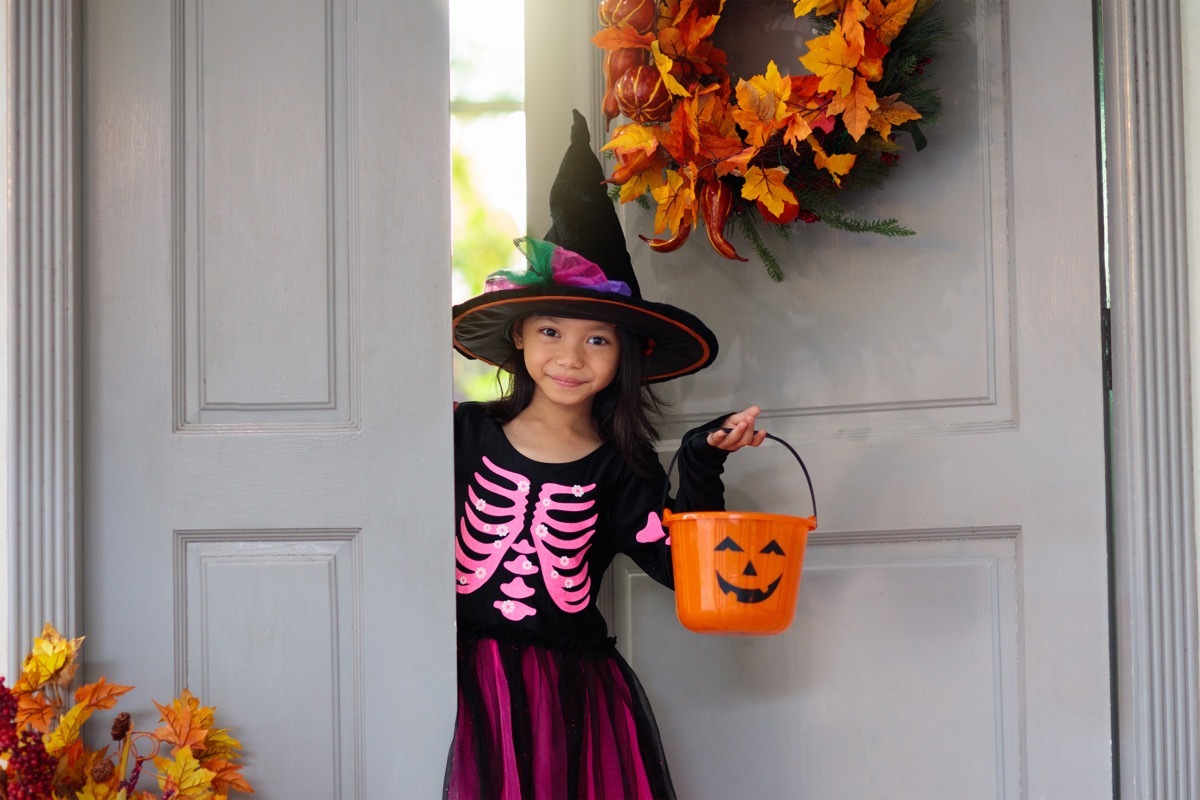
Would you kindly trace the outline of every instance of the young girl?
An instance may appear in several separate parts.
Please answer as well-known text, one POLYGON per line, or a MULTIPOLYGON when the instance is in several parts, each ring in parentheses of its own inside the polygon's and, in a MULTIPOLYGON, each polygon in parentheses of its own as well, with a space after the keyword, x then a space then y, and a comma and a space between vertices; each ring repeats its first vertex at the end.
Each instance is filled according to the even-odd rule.
MULTIPOLYGON (((454 308, 454 344, 462 354, 494 364, 511 374, 508 392, 495 403, 463 403, 455 410, 456 494, 456 566, 459 706, 444 792, 450 798, 673 798, 674 791, 652 712, 639 682, 616 648, 595 602, 601 578, 617 553, 626 553, 654 579, 673 587, 670 542, 660 523, 666 477, 654 451, 651 416, 659 407, 647 384, 690 374, 710 364, 718 351, 715 337, 697 318, 677 308, 642 300, 613 206, 602 187, 603 174, 578 111, 569 146, 550 196, 552 227, 545 240, 522 239, 529 271, 492 274, 483 294, 454 308)), ((675 511, 723 509, 722 463, 730 451, 761 444, 766 433, 755 431, 756 406, 717 420, 687 436, 680 460, 680 490, 669 504, 675 511)))

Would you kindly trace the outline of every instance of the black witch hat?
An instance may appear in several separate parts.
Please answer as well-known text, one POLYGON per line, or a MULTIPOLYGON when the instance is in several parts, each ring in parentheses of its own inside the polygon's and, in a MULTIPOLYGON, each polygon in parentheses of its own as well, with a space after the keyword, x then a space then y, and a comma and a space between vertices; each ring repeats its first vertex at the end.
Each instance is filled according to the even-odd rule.
POLYGON ((550 193, 551 226, 543 241, 527 237, 516 242, 530 262, 527 271, 500 271, 489 276, 482 294, 453 307, 453 345, 462 355, 496 365, 502 364, 513 350, 512 327, 517 320, 532 314, 602 320, 625 328, 646 341, 646 381, 657 382, 693 373, 713 363, 719 348, 714 334, 695 316, 671 305, 643 300, 617 214, 605 190, 603 170, 591 146, 586 120, 575 110, 571 140, 550 193))

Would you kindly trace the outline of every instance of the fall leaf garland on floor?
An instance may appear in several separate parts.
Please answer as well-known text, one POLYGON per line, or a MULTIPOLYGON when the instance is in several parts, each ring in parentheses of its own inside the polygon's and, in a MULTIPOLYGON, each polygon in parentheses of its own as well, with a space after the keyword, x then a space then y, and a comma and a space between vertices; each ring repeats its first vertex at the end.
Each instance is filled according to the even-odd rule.
POLYGON ((205 706, 186 689, 168 706, 157 704, 161 725, 152 732, 137 731, 128 712, 116 714, 110 729, 112 745, 90 750, 82 737, 83 726, 96 711, 112 709, 132 687, 108 683, 104 677, 69 692, 78 667, 77 654, 83 638, 66 639, 48 623, 23 663, 21 675, 11 688, 0 677, 0 800, 177 800, 208 798, 219 800, 234 792, 253 793, 238 762, 241 743, 214 723, 214 708, 205 706), (152 765, 160 793, 137 788, 145 765, 152 765))
POLYGON ((835 196, 843 190, 879 185, 899 158, 898 133, 908 134, 918 151, 927 143, 919 126, 936 122, 941 107, 936 91, 926 85, 925 69, 949 31, 937 12, 937 0, 790 0, 796 18, 811 14, 818 33, 798 60, 809 74, 789 75, 771 61, 763 73, 732 83, 725 53, 711 41, 723 14, 734 13, 737 4, 723 0, 602 0, 599 10, 603 28, 592 41, 605 51, 604 117, 610 122, 620 114, 631 120, 614 128, 605 147, 617 160, 610 182, 616 199, 656 205, 654 238, 641 236, 655 252, 669 252, 684 244, 693 228, 703 223, 711 246, 724 257, 744 261, 724 234, 735 220, 774 280, 782 280, 782 270, 758 232, 761 224, 787 238, 792 224, 820 222, 841 230, 905 237, 914 233, 894 219, 866 220, 849 218, 835 196))

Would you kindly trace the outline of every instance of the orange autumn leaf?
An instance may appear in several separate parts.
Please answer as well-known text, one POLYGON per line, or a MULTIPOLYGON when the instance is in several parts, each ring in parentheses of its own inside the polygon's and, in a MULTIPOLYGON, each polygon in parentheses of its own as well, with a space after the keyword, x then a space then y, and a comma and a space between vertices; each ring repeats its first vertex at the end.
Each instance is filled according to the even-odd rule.
POLYGON ((665 179, 663 173, 669 163, 668 157, 660 151, 642 161, 638 162, 636 170, 631 172, 625 180, 621 182, 618 196, 621 203, 630 202, 663 185, 665 179))
POLYGON ((886 139, 890 137, 892 127, 913 120, 921 119, 922 115, 908 104, 898 100, 899 93, 880 98, 878 108, 872 112, 868 125, 886 139))
POLYGON ((253 789, 241 772, 242 767, 232 763, 223 758, 210 758, 201 760, 201 767, 214 773, 212 780, 213 789, 220 794, 227 794, 231 789, 246 793, 254 793, 253 789))
POLYGON ((193 715, 193 710, 187 702, 181 704, 178 699, 169 707, 154 702, 155 706, 159 709, 163 725, 154 731, 154 736, 164 742, 174 744, 174 750, 202 745, 208 733, 207 729, 199 726, 193 715))
POLYGON ((855 154, 843 154, 827 155, 822 147, 815 137, 810 137, 808 141, 814 152, 814 162, 818 169, 824 169, 829 172, 835 183, 840 186, 841 177, 849 173, 855 162, 856 158, 855 154))
POLYGON ((880 42, 886 45, 891 43, 907 23, 914 9, 916 0, 890 0, 886 3, 882 0, 869 0, 868 7, 870 14, 865 24, 876 30, 880 42))
POLYGON ((840 114, 847 130, 857 142, 866 131, 872 114, 879 106, 878 100, 863 77, 855 76, 852 90, 844 96, 835 98, 830 104, 828 110, 831 115, 840 114))
POLYGON ((725 159, 717 165, 715 171, 718 176, 724 176, 732 174, 742 176, 749 168, 749 162, 758 155, 760 148, 753 146, 748 146, 740 153, 725 159))
POLYGON ((110 709, 114 707, 120 697, 133 689, 135 687, 108 683, 102 675, 96 682, 82 686, 75 692, 75 702, 84 704, 93 709, 110 709))
POLYGON ((658 204, 655 216, 655 234, 659 235, 668 229, 676 231, 683 225, 689 226, 695 222, 695 191, 694 182, 676 170, 667 170, 664 184, 653 191, 652 195, 658 204))
POLYGON ((17 694, 18 707, 14 722, 18 730, 24 726, 28 725, 39 731, 48 732, 55 715, 53 706, 40 694, 17 694))
POLYGON ((756 75, 747 80, 739 80, 736 89, 737 105, 732 112, 733 118, 747 133, 746 143, 762 147, 775 131, 782 127, 781 121, 787 116, 787 100, 792 86, 790 78, 780 75, 775 63, 771 60, 764 75, 756 75))
POLYGON ((861 0, 849 0, 843 9, 839 19, 846 42, 860 52, 865 51, 865 35, 862 23, 869 17, 869 12, 861 0))
POLYGON ((653 33, 640 34, 631 26, 627 22, 620 25, 609 27, 600 31, 592 37, 591 41, 600 48, 606 50, 617 50, 627 48, 634 48, 647 49, 654 40, 653 33))
POLYGON ((785 181, 788 171, 782 167, 774 167, 765 170, 757 166, 748 168, 741 193, 742 197, 750 201, 760 200, 772 214, 781 215, 785 204, 798 205, 798 201, 794 193, 786 186, 785 181))
POLYGON ((851 45, 844 38, 840 23, 835 23, 833 30, 824 36, 815 38, 807 42, 810 51, 798 60, 813 74, 820 77, 819 92, 835 91, 840 95, 845 95, 851 90, 855 74, 855 69, 862 54, 862 50, 851 45))

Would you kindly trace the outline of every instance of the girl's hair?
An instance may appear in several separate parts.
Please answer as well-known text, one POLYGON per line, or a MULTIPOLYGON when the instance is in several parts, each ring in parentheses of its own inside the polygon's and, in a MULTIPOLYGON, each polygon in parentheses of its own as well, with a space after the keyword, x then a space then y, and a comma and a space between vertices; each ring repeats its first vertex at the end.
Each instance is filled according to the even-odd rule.
MULTIPOLYGON (((654 448, 658 435, 653 419, 661 415, 665 405, 649 385, 643 383, 645 372, 644 352, 647 342, 621 326, 617 326, 620 349, 617 372, 612 382, 593 398, 592 411, 601 439, 612 444, 636 473, 649 477, 658 463, 654 448)), ((526 368, 522 352, 513 346, 496 377, 502 386, 502 397, 486 404, 488 413, 502 424, 512 420, 530 405, 535 391, 535 383, 526 368)))

